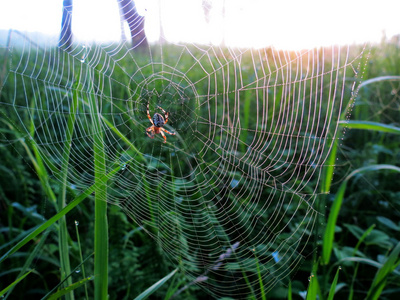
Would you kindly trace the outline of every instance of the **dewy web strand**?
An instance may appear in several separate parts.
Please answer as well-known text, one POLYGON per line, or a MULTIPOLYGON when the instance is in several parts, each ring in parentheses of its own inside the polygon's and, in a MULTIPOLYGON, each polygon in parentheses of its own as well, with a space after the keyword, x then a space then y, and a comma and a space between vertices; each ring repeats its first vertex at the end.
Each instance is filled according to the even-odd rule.
POLYGON ((121 169, 115 176, 108 178, 108 192, 106 201, 118 206, 153 238, 171 260, 177 263, 190 281, 194 281, 215 296, 245 297, 249 289, 259 295, 260 289, 257 264, 266 292, 277 284, 286 284, 305 258, 315 250, 309 242, 319 213, 318 196, 324 192, 320 186, 330 151, 340 136, 338 122, 353 99, 352 86, 355 81, 364 49, 353 53, 350 48, 338 46, 301 51, 285 51, 272 48, 258 49, 238 49, 209 45, 161 43, 149 46, 145 52, 132 50, 127 42, 104 44, 77 43, 67 51, 53 45, 39 46, 22 34, 13 34, 9 49, 12 53, 0 104, 2 110, 21 132, 21 138, 34 140, 54 180, 59 180, 57 173, 61 166, 73 95, 79 98, 73 134, 67 182, 70 189, 82 191, 94 183, 93 150, 94 134, 101 132, 104 136, 106 159, 102 172, 106 174, 119 165, 121 169), (145 109, 149 103, 150 115, 169 113, 169 119, 163 128, 177 135, 167 135, 166 144, 159 133, 151 140, 144 131, 151 125, 145 109), (94 96, 102 126, 94 128, 91 100, 94 96))

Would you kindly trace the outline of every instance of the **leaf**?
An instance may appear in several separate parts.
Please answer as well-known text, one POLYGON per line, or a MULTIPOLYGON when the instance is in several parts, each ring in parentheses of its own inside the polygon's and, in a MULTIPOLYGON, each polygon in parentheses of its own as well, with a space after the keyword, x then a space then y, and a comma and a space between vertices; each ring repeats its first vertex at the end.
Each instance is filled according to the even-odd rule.
POLYGON ((374 223, 370 228, 369 228, 365 231, 357 226, 348 224, 344 224, 348 229, 355 237, 359 239, 359 241, 355 250, 355 252, 358 248, 359 245, 363 240, 366 245, 377 245, 386 248, 390 248, 393 246, 388 235, 382 231, 374 229, 375 225, 374 223))
POLYGON ((345 227, 358 239, 360 239, 364 231, 359 227, 355 225, 348 224, 344 224, 345 227))
POLYGON ((140 300, 145 299, 153 293, 158 289, 167 281, 176 273, 178 269, 176 269, 170 273, 160 280, 151 286, 143 292, 137 297, 136 296, 135 300, 140 300))
POLYGON ((390 248, 393 246, 391 242, 390 243, 390 238, 387 234, 382 231, 378 230, 372 230, 368 236, 366 237, 365 242, 366 245, 377 245, 386 248, 390 248))
POLYGON ((395 224, 394 222, 387 218, 385 217, 379 216, 378 215, 377 220, 386 226, 394 230, 399 231, 400 231, 400 226, 395 224))
MULTIPOLYGON (((358 257, 344 257, 346 258, 342 258, 341 261, 345 262, 347 261, 356 262, 372 266, 373 267, 380 269, 383 265, 382 263, 366 258, 358 257)), ((393 269, 393 274, 400 276, 400 271, 394 270, 393 269)))

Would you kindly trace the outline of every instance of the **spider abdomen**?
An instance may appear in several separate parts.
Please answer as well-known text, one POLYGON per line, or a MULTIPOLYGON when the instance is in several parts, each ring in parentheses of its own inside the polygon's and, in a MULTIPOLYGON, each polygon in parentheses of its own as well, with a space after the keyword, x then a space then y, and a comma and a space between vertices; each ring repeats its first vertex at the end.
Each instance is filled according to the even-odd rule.
POLYGON ((155 113, 153 117, 153 120, 154 126, 158 127, 162 127, 165 123, 164 117, 158 113, 155 113))

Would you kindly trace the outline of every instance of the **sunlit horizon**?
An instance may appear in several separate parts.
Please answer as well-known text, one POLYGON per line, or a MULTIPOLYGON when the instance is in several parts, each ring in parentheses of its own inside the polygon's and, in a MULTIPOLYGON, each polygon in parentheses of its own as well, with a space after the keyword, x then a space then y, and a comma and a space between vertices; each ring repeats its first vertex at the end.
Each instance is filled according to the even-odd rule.
MULTIPOLYGON (((135 0, 138 12, 145 15, 145 30, 148 41, 154 43, 160 40, 161 27, 167 41, 173 43, 193 43, 258 48, 272 46, 279 49, 297 50, 336 44, 349 44, 371 42, 378 42, 385 36, 389 38, 400 33, 400 25, 396 15, 400 8, 400 1, 382 0, 377 5, 376 1, 346 0, 327 1, 315 0, 298 1, 294 0, 268 2, 259 0, 208 0, 211 5, 207 22, 203 7, 204 0, 171 0, 167 1, 155 0, 151 1, 135 0)), ((62 0, 45 0, 37 1, 21 0, 19 1, 3 1, 0 5, 0 30, 14 29, 24 32, 37 32, 57 38, 61 29, 62 7, 62 0)), ((117 1, 107 0, 75 0, 73 4, 72 29, 75 40, 93 42, 119 41, 121 35, 120 20, 117 1)), ((129 35, 126 27, 125 34, 129 35)))

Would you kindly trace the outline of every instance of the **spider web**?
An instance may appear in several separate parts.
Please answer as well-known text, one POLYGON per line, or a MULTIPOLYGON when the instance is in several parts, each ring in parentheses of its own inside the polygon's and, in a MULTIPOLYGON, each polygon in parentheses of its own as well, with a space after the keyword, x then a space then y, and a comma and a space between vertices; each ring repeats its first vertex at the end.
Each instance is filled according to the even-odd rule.
MULTIPOLYGON (((108 195, 104 200, 118 206, 148 233, 187 276, 189 282, 194 282, 215 296, 245 297, 250 292, 260 295, 260 277, 267 292, 278 283, 286 284, 303 261, 315 250, 314 239, 320 228, 319 216, 323 213, 322 196, 328 192, 323 189, 324 168, 330 166, 327 160, 333 146, 341 137, 338 120, 345 117, 354 97, 355 86, 364 48, 353 51, 350 47, 336 46, 300 51, 284 51, 271 48, 257 49, 242 49, 212 45, 157 43, 139 52, 125 42, 102 44, 76 43, 68 52, 51 44, 39 45, 25 36, 14 32, 3 54, 8 56, 6 77, 2 89, 0 107, 5 118, 20 129, 21 138, 28 140, 37 147, 53 178, 62 182, 58 172, 62 167, 67 135, 72 134, 71 151, 68 163, 68 188, 82 192, 94 183, 94 156, 95 136, 101 133, 104 137, 106 160, 103 171, 108 180, 108 195), (168 135, 166 144, 160 134, 149 140, 144 131, 151 125, 146 114, 146 106, 149 102, 150 114, 162 113, 158 106, 169 112, 169 121, 164 127, 177 135, 168 135), (93 102, 97 107, 101 128, 93 120, 93 102), (76 117, 72 133, 67 123, 72 112, 76 117), (73 107, 74 99, 78 99, 77 108, 73 107), (109 175, 117 167, 118 173, 109 175)), ((7 143, 17 142, 7 137, 7 143)))

